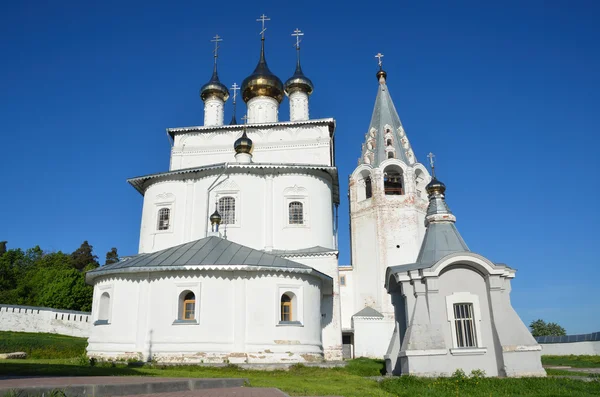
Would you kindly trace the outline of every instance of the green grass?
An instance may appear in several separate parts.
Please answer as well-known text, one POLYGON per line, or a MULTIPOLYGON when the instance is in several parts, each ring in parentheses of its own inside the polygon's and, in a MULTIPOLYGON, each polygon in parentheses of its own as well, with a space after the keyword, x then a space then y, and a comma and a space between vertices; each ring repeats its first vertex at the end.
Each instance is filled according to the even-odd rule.
POLYGON ((38 358, 42 359, 49 358, 69 358, 81 356, 85 351, 87 344, 86 338, 79 338, 54 334, 40 333, 4 332, 0 332, 0 353, 22 352, 26 352, 29 358, 38 358))
POLYGON ((576 371, 572 371, 560 369, 546 369, 546 372, 548 376, 569 376, 590 377, 595 378, 600 377, 600 375, 592 373, 576 371))
POLYGON ((575 396, 583 395, 600 397, 600 382, 585 382, 576 380, 556 378, 529 378, 513 379, 481 378, 477 379, 465 378, 458 379, 448 378, 430 379, 426 378, 402 377, 387 379, 380 384, 363 376, 378 376, 383 366, 383 362, 379 360, 358 359, 349 361, 346 368, 316 368, 299 365, 294 366, 288 371, 266 371, 244 370, 234 366, 221 367, 148 365, 141 367, 103 363, 92 367, 79 365, 77 359, 28 360, 0 360, 0 375, 83 376, 97 376, 102 375, 125 376, 200 377, 229 377, 248 378, 253 387, 276 387, 293 396, 338 395, 350 397, 435 396, 575 396))
MULTIPOLYGON (((435 379, 408 377, 391 378, 379 383, 364 377, 381 375, 385 364, 382 360, 358 359, 349 361, 345 368, 317 368, 300 365, 292 366, 289 371, 269 371, 243 370, 235 366, 220 367, 145 365, 140 367, 124 364, 98 363, 94 366, 82 365, 81 357, 85 350, 86 339, 49 334, 0 332, 0 352, 26 351, 30 358, 23 360, 0 360, 0 375, 41 376, 146 376, 177 377, 204 377, 209 378, 228 377, 247 378, 253 387, 276 387, 293 396, 320 395, 339 395, 350 397, 434 396, 551 396, 600 395, 600 381, 588 382, 558 378, 528 378, 516 379, 480 378, 445 378, 435 379)), ((596 356, 581 356, 559 357, 543 356, 543 363, 551 365, 566 365, 581 367, 600 367, 600 358, 596 356)), ((548 370, 549 375, 588 375, 557 370, 548 370)))
POLYGON ((561 366, 569 366, 577 368, 600 368, 600 355, 580 355, 578 356, 572 355, 568 356, 542 356, 542 365, 561 366))

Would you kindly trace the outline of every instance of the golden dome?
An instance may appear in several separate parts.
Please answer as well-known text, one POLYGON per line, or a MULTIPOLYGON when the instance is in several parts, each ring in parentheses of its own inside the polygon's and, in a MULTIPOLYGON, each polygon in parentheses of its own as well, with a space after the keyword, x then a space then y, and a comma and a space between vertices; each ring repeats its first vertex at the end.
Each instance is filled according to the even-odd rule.
POLYGON ((284 94, 282 81, 270 71, 267 65, 264 52, 264 38, 262 38, 261 51, 259 63, 252 74, 244 79, 241 89, 243 99, 246 103, 252 98, 260 96, 267 96, 275 99, 280 103, 282 102, 284 94))
POLYGON ((381 67, 377 74, 376 74, 378 82, 383 76, 384 80, 388 79, 387 78, 387 74, 381 67))
POLYGON ((300 60, 298 57, 297 66, 294 75, 287 80, 284 85, 284 89, 288 96, 295 92, 299 91, 304 92, 308 95, 312 94, 314 87, 312 81, 307 77, 303 73, 300 64, 300 60))
POLYGON ((432 180, 427 184, 426 189, 428 195, 433 195, 431 194, 437 193, 444 194, 446 189, 446 188, 445 184, 438 180, 434 176, 432 180))
POLYGON ((215 62, 213 73, 211 78, 208 83, 204 84, 200 90, 200 96, 203 101, 212 96, 215 96, 226 102, 229 97, 229 91, 227 87, 219 81, 217 70, 217 66, 215 62))
POLYGON ((210 217, 211 224, 220 224, 222 219, 220 214, 219 214, 217 209, 215 209, 215 211, 210 217))
POLYGON ((246 129, 244 128, 242 136, 235 141, 234 145, 234 149, 236 153, 236 154, 243 153, 251 154, 253 149, 253 144, 252 140, 248 137, 246 133, 246 129))

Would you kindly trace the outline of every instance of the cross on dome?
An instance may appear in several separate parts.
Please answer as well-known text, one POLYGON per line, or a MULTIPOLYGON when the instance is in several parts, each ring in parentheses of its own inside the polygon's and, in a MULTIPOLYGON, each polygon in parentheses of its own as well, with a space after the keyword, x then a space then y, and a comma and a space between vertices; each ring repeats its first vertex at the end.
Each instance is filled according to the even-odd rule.
POLYGON ((221 42, 224 40, 217 34, 216 34, 211 41, 215 43, 215 48, 213 52, 214 53, 215 63, 218 56, 219 42, 221 42))
POLYGON ((264 39, 264 34, 266 30, 265 23, 265 21, 270 21, 270 17, 269 19, 266 15, 262 14, 256 21, 261 22, 262 24, 262 29, 260 33, 262 39, 264 39))
POLYGON ((435 161, 435 156, 431 151, 427 156, 429 160, 432 174, 432 177, 435 178, 435 167, 434 163, 435 161))
POLYGON ((375 55, 375 58, 378 58, 378 65, 381 69, 382 67, 382 62, 381 58, 382 58, 385 56, 379 52, 375 55))
POLYGON ((301 39, 299 38, 305 34, 299 30, 297 27, 293 32, 291 36, 296 37, 296 42, 295 46, 298 51, 300 49, 300 45, 301 39))
POLYGON ((234 104, 236 102, 237 92, 238 91, 240 90, 240 86, 236 85, 238 84, 234 82, 231 88, 233 91, 233 100, 234 104))

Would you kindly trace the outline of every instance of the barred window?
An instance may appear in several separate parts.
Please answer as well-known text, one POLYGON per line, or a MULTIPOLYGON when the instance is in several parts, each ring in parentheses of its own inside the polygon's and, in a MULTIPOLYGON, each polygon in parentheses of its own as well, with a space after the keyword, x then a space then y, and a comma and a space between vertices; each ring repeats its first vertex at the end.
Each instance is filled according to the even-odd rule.
POLYGON ((218 211, 222 217, 221 224, 235 224, 235 198, 231 197, 224 197, 219 199, 218 204, 218 211))
POLYGON ((170 219, 170 209, 168 208, 161 208, 158 212, 158 220, 157 229, 160 230, 167 230, 169 229, 170 219))
POLYGON ((301 202, 295 201, 290 203, 289 204, 289 224, 302 224, 304 223, 303 214, 303 205, 301 202))
POLYGON ((454 323, 456 334, 456 346, 460 348, 473 347, 477 347, 477 342, 473 312, 473 305, 470 303, 457 303, 453 305, 454 311, 454 323))

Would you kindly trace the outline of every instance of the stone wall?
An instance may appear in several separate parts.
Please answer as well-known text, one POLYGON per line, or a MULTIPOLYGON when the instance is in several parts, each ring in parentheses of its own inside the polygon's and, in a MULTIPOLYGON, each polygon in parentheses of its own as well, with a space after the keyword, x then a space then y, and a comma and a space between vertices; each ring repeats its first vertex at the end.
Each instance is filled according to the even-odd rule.
POLYGON ((535 338, 542 347, 542 355, 600 355, 600 332, 595 332, 595 333, 576 335, 558 336, 544 336, 535 338))
POLYGON ((74 311, 63 310, 41 307, 24 306, 0 304, 0 331, 29 332, 51 333, 79 337, 89 337, 91 325, 92 326, 91 313, 74 311))

